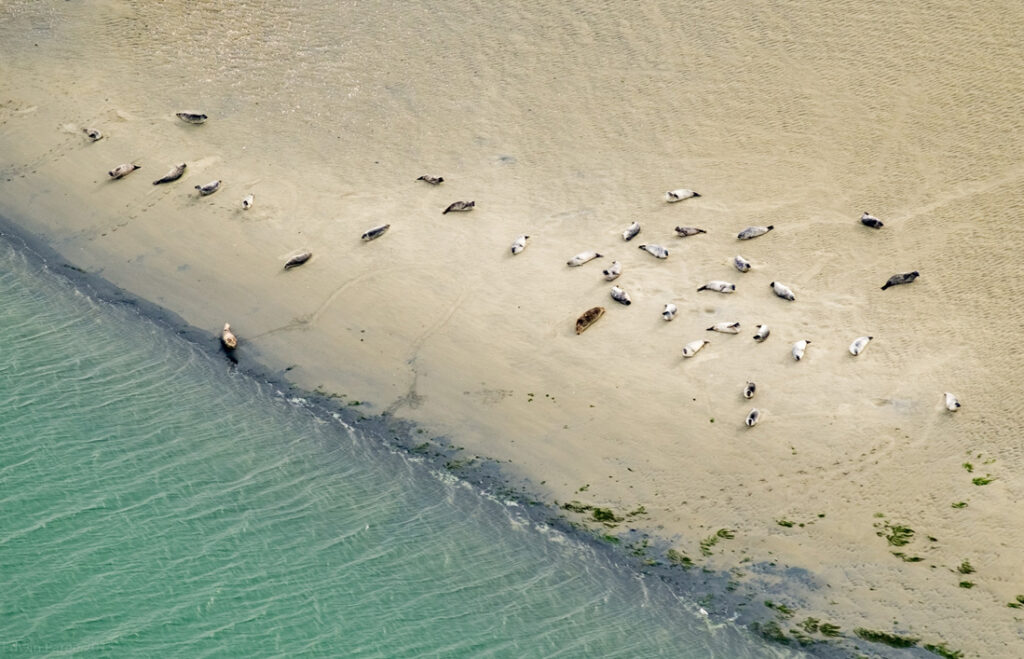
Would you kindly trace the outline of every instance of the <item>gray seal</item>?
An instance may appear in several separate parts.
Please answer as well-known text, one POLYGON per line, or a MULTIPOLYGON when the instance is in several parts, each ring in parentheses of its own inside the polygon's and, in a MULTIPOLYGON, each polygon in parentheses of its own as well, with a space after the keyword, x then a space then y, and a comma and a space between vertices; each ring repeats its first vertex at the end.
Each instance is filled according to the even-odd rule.
POLYGON ((309 261, 313 255, 311 251, 304 251, 292 257, 285 263, 284 268, 286 270, 302 265, 309 261))
POLYGON ((153 180, 153 185, 158 185, 175 181, 181 178, 186 168, 186 163, 182 163, 175 166, 166 174, 162 177, 154 181, 153 180))
POLYGON ((629 227, 623 231, 622 236, 624 240, 628 242, 633 238, 640 233, 641 227, 639 223, 634 221, 629 227))
POLYGON ((692 227, 676 226, 674 230, 676 234, 680 237, 688 237, 700 234, 704 234, 707 232, 704 230, 696 227, 692 227))
POLYGON ((202 113, 182 112, 177 112, 176 116, 187 123, 198 125, 204 123, 208 118, 206 114, 202 113))
POLYGON ((618 286, 613 286, 611 290, 611 297, 616 301, 627 306, 631 304, 631 298, 626 291, 618 286))
POLYGON ((203 185, 198 185, 194 186, 196 190, 198 190, 200 196, 207 196, 216 192, 219 188, 221 184, 221 180, 215 180, 203 185))
POLYGON ((890 277, 885 284, 881 288, 881 290, 885 290, 890 287, 904 284, 908 284, 914 281, 919 275, 919 271, 914 271, 908 273, 896 274, 890 277))
POLYGON ((133 163, 123 163, 108 172, 108 175, 115 180, 120 179, 129 174, 137 169, 142 168, 138 165, 133 163))
POLYGON ((423 175, 417 178, 418 181, 424 181, 429 184, 433 185, 437 185, 443 182, 444 178, 440 176, 423 175))
POLYGON ((860 220, 862 224, 868 227, 876 229, 880 229, 885 225, 882 221, 865 211, 861 217, 860 220))
POLYGON ((748 240, 765 234, 775 228, 772 224, 768 226, 751 226, 741 231, 737 236, 738 239, 743 240, 748 240))
POLYGON ((441 214, 446 214, 450 212, 461 211, 471 211, 475 206, 475 201, 455 201, 448 206, 441 214))
POLYGON ((368 242, 380 237, 390 228, 390 224, 384 224, 371 229, 362 234, 361 240, 368 242))

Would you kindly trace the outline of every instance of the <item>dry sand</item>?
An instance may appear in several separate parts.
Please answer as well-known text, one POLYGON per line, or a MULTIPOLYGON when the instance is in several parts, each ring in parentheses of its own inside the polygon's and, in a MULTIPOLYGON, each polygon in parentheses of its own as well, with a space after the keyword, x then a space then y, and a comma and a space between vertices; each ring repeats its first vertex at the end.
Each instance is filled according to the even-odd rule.
POLYGON ((1024 650, 1022 614, 1006 605, 1024 591, 1020 361, 1020 218, 1024 188, 1020 5, 995 2, 970 13, 912 2, 897 9, 866 3, 740 9, 698 7, 678 26, 673 3, 654 3, 643 13, 545 9, 484 15, 475 9, 353 8, 308 2, 219 11, 215 2, 176 7, 10 2, 0 9, 0 213, 45 238, 70 261, 217 333, 228 320, 247 351, 303 388, 332 391, 422 425, 476 455, 497 459, 545 498, 648 513, 634 520, 710 568, 741 568, 746 557, 806 569, 820 585, 792 607, 850 629, 861 626, 945 641, 972 656, 1019 656, 1024 650), (601 269, 620 260, 630 307, 612 302, 601 269), (914 528, 912 543, 894 548, 876 533, 885 522, 914 528), (578 337, 575 317, 595 304, 607 307, 605 318, 578 337), (879 290, 890 274, 914 270, 922 276, 910 286, 879 290), (736 533, 703 557, 698 543, 721 527, 736 533), (733 296, 695 290, 711 278, 737 283, 733 296), (664 191, 689 186, 704 196, 667 205, 664 191), (207 124, 191 127, 173 116, 184 109, 209 112, 207 124), (303 248, 315 252, 308 265, 285 272, 284 260, 303 248), (737 241, 738 230, 765 223, 776 230, 752 241, 737 241), (189 164, 180 182, 152 186, 172 164, 189 164), (605 256, 577 269, 564 262, 588 248, 605 256), (712 342, 691 360, 680 357, 683 344, 704 337, 712 342), (736 337, 704 330, 722 319, 742 323, 736 337), (669 247, 669 259, 657 260, 636 247, 649 241, 669 247), (392 229, 376 242, 361 243, 362 232, 386 221, 392 229), (143 168, 112 182, 106 171, 129 160, 143 168), (457 198, 477 201, 471 213, 440 214, 457 198), (943 408, 942 392, 955 391, 965 406, 953 415, 943 408), (803 337, 812 341, 803 362, 792 360, 789 346, 803 337), (222 178, 222 190, 200 199, 192 186, 222 178), (887 222, 880 232, 858 224, 865 209, 887 222), (865 333, 875 340, 855 359, 846 346, 865 333), (526 252, 512 257, 508 245, 522 232, 531 236, 526 252), (774 279, 796 291, 795 303, 771 295, 774 279), (702 226, 708 234, 677 239, 676 225, 702 226), (644 229, 630 244, 619 235, 635 219, 644 229), (752 404, 764 413, 755 429, 742 424, 752 404), (763 345, 751 339, 762 321, 773 329, 763 345), (747 274, 730 266, 737 253, 754 263, 747 274), (666 301, 680 308, 671 324, 659 317, 666 301), (421 173, 446 177, 436 188, 415 180, 421 173), (740 395, 747 379, 759 385, 753 402, 740 395), (107 137, 89 144, 85 126, 101 129, 107 137), (966 559, 977 571, 965 577, 955 569, 966 559))

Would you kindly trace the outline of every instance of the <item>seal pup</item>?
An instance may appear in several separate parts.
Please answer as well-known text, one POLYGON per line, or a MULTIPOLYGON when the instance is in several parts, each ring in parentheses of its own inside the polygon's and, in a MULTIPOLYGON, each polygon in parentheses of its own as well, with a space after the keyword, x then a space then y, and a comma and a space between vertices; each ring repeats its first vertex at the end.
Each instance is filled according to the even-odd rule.
POLYGON ((673 320, 676 315, 678 310, 676 305, 671 303, 667 303, 662 313, 662 316, 665 321, 669 321, 673 320))
POLYGON ((247 210, 251 208, 254 202, 254 195, 250 193, 245 197, 243 198, 242 203, 243 210, 247 210))
POLYGON ((809 340, 801 340, 794 343, 792 347, 792 356, 796 361, 800 361, 803 358, 807 345, 812 342, 809 340))
POLYGON ((885 225, 882 221, 865 211, 861 217, 860 220, 862 224, 868 227, 876 229, 880 229, 885 225))
POLYGON ((623 239, 628 242, 633 238, 640 233, 641 229, 640 223, 635 221, 624 230, 622 234, 623 239))
POLYGON ((767 339, 770 333, 770 328, 764 324, 759 324, 757 328, 756 332, 754 336, 754 340, 758 342, 762 342, 767 339))
POLYGON ((622 267, 620 263, 614 260, 609 267, 602 272, 607 281, 612 281, 619 277, 622 271, 622 267))
POLYGON ((666 201, 671 203, 681 201, 689 198, 702 196, 698 193, 689 189, 675 189, 677 190, 672 190, 665 193, 666 201))
POLYGON ((471 211, 475 206, 475 201, 455 201, 448 206, 441 214, 445 214, 456 211, 471 211))
POLYGON ((301 265, 309 261, 313 254, 311 251, 305 251, 292 257, 284 264, 284 269, 287 270, 301 265))
POLYGON ((696 290, 699 292, 705 290, 710 290, 722 293, 729 294, 733 293, 735 290, 735 284, 718 280, 714 280, 708 282, 696 290))
POLYGON ((571 267, 577 267, 586 263, 596 258, 602 257, 602 255, 594 251, 586 251, 577 254, 568 261, 567 260, 567 265, 571 267))
POLYGON ((380 237, 390 228, 390 224, 384 224, 371 229, 362 234, 361 239, 363 241, 368 242, 380 237))
POLYGON ((908 284, 914 281, 919 275, 919 271, 914 271, 908 273, 896 274, 890 277, 885 284, 881 288, 881 290, 885 290, 890 287, 903 284, 908 284))
POLYGON ((719 322, 710 327, 707 328, 707 331, 713 331, 730 334, 738 334, 740 330, 740 322, 719 322))
POLYGON ((94 142, 99 140, 103 138, 103 134, 98 129, 86 128, 81 129, 89 139, 94 142))
POLYGON ((960 402, 955 395, 949 392, 944 392, 944 400, 947 410, 954 412, 958 410, 961 406, 960 402))
POLYGON ((849 352, 854 356, 859 355, 866 347, 870 340, 872 340, 873 336, 863 336, 854 340, 852 344, 849 347, 849 352))
POLYGON ((754 226, 748 227, 740 232, 736 237, 740 240, 748 240, 762 235, 774 229, 773 224, 768 226, 754 226))
POLYGON ((734 257, 733 262, 734 267, 739 271, 744 273, 748 272, 752 268, 752 264, 741 256, 738 255, 734 257))
POLYGON ((772 281, 770 285, 774 294, 779 297, 789 301, 795 301, 795 297, 791 289, 781 283, 772 281))
POLYGON ((706 231, 700 228, 692 227, 676 226, 674 230, 678 237, 688 237, 700 234, 706 233, 706 231))
POLYGON ((184 163, 175 166, 162 177, 154 181, 153 180, 153 185, 157 185, 175 181, 182 177, 187 165, 184 163))
POLYGON ((123 163, 108 172, 108 175, 115 180, 120 179, 137 169, 142 167, 133 163, 123 163))
POLYGON ((237 338, 231 330, 231 327, 229 323, 225 323, 221 335, 221 343, 226 350, 234 350, 238 344, 237 338))
POLYGON ((203 124, 208 118, 206 114, 202 113, 180 112, 176 113, 176 115, 181 120, 191 124, 203 124))
POLYGON ((751 399, 754 395, 756 391, 756 385, 753 381, 748 381, 745 386, 743 393, 743 397, 746 399, 751 399))
POLYGON ((760 419, 761 413, 757 408, 753 408, 749 413, 746 418, 745 423, 748 427, 752 427, 756 425, 760 419))
POLYGON ((616 301, 627 306, 631 304, 631 299, 629 295, 625 290, 618 286, 613 286, 611 290, 611 297, 616 301))
POLYGON ((669 254, 668 250, 664 247, 660 245, 651 244, 639 245, 639 248, 660 259, 666 259, 669 254))
POLYGON ((682 356, 688 358, 693 356, 707 344, 711 342, 704 340, 697 340, 686 344, 683 348, 682 352, 682 356))
POLYGON ((519 235, 513 242, 510 249, 512 254, 515 255, 520 253, 524 250, 526 246, 526 242, 530 237, 527 235, 519 235))
POLYGON ((597 306, 590 309, 583 313, 576 321, 576 334, 579 335, 591 326, 600 318, 604 315, 605 311, 604 307, 597 306))
POLYGON ((198 190, 200 196, 207 196, 216 192, 219 188, 221 184, 221 180, 215 180, 203 185, 198 185, 194 186, 196 190, 198 190))
POLYGON ((437 185, 443 182, 444 178, 440 176, 422 175, 415 180, 420 181, 424 181, 429 184, 433 185, 437 185))

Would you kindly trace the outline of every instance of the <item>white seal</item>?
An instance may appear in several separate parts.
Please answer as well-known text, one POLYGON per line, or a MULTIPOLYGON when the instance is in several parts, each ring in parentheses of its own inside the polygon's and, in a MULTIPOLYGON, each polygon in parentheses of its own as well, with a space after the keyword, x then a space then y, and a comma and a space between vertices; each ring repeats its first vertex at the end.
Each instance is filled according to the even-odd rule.
POLYGON ((602 255, 594 251, 586 251, 577 254, 568 261, 567 260, 567 265, 571 267, 577 267, 602 256, 602 255))
POLYGON ((682 352, 683 357, 692 357, 706 345, 710 342, 706 340, 697 340, 689 343, 684 346, 682 352))
POLYGON ((752 226, 745 229, 738 234, 738 239, 743 240, 748 240, 762 235, 774 229, 773 224, 768 226, 752 226))
POLYGON ((882 221, 865 211, 862 215, 860 219, 861 223, 868 227, 876 229, 880 229, 885 225, 882 221))
POLYGON ((733 262, 734 267, 739 271, 744 273, 749 271, 752 267, 751 263, 739 255, 734 257, 733 262))
POLYGON ((223 347, 227 350, 234 350, 237 346, 238 343, 237 338, 231 330, 231 325, 225 322, 221 336, 221 340, 223 347))
POLYGON ((631 304, 631 299, 628 293, 623 289, 618 286, 613 286, 611 290, 611 297, 616 301, 627 306, 631 304))
POLYGON ((792 349, 792 355, 795 360, 799 361, 803 358, 807 345, 812 342, 809 340, 801 340, 794 343, 792 349))
POLYGON ((735 292, 735 284, 718 280, 709 281, 709 282, 697 289, 697 291, 709 290, 729 294, 735 292))
POLYGON ((861 336, 853 341, 849 348, 850 353, 855 356, 859 355, 866 347, 869 341, 874 338, 871 336, 861 336))
POLYGON ((745 386, 743 393, 744 398, 751 399, 754 395, 756 391, 756 385, 753 381, 748 381, 745 386))
POLYGON ((141 167, 139 165, 132 163, 124 163, 117 166, 108 172, 108 175, 115 180, 122 178, 141 167))
POLYGON ((609 267, 603 271, 604 278, 608 281, 612 281, 619 277, 622 271, 622 267, 620 263, 614 260, 609 267))
POLYGON ((526 246, 526 242, 529 238, 529 236, 524 234, 517 237, 513 242, 510 249, 512 254, 515 255, 520 253, 524 250, 526 246))
POLYGON ((664 247, 660 245, 651 244, 639 245, 639 248, 660 259, 666 259, 669 254, 668 250, 664 247))
POLYGON ((746 418, 745 422, 748 427, 752 427, 757 424, 760 418, 761 414, 757 408, 753 408, 749 413, 746 418))
POLYGON ((795 297, 791 289, 782 283, 773 281, 770 285, 775 295, 789 301, 794 301, 795 297))
POLYGON ((88 128, 83 128, 83 131, 90 140, 94 142, 102 139, 103 135, 98 129, 88 128))
POLYGON ((706 233, 706 231, 702 229, 696 227, 692 227, 676 226, 674 230, 678 237, 688 237, 700 234, 706 233))
POLYGON ((754 340, 758 342, 762 342, 767 339, 770 333, 770 328, 764 324, 759 324, 757 328, 756 332, 754 336, 754 340))
POLYGON ((714 331, 722 333, 734 334, 738 334, 740 330, 740 322, 719 322, 710 327, 707 328, 708 331, 714 331))
POLYGON ((250 193, 243 198, 242 202, 242 206, 245 211, 251 208, 254 202, 254 195, 250 193))
POLYGON ((955 395, 949 392, 944 392, 944 400, 946 408, 950 411, 957 411, 961 406, 960 402, 955 395))
POLYGON ((636 236, 640 232, 641 228, 640 224, 634 221, 629 227, 623 231, 622 236, 625 241, 629 241, 636 236))
POLYGON ((702 196, 698 193, 689 189, 677 189, 666 192, 666 201, 670 202, 678 202, 689 198, 702 196))
POLYGON ((199 191, 199 196, 206 196, 212 194, 218 190, 221 184, 221 180, 215 180, 203 185, 196 185, 195 189, 199 191))
POLYGON ((361 235, 361 240, 367 242, 368 242, 380 237, 390 228, 390 224, 385 224, 370 229, 361 235))
POLYGON ((667 303, 662 313, 663 320, 669 321, 673 320, 677 313, 677 306, 671 303, 667 303))

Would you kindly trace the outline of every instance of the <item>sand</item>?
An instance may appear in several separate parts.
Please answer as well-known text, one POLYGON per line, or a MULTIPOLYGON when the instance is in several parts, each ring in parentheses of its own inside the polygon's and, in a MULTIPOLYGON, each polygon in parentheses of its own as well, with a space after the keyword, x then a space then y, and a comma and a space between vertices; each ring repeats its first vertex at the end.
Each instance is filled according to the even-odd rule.
POLYGON ((43 237, 72 263, 180 315, 215 338, 227 321, 242 341, 241 352, 308 390, 320 389, 417 424, 474 455, 491 458, 541 498, 647 512, 632 521, 711 569, 742 569, 746 558, 805 569, 814 583, 791 607, 839 625, 908 633, 980 656, 1016 656, 1024 646, 1022 614, 1006 605, 1024 591, 1019 385, 1020 217, 1024 144, 1019 124, 1021 8, 999 1, 969 14, 915 3, 896 9, 855 2, 825 10, 795 4, 747 11, 697 6, 680 26, 667 2, 627 16, 620 10, 537 9, 491 16, 472 9, 371 8, 297 3, 218 11, 214 3, 145 9, 98 2, 93 8, 13 2, 0 9, 0 213, 43 237), (619 260, 632 306, 615 304, 600 271, 619 260), (911 544, 895 548, 878 535, 886 522, 914 528, 911 544), (575 318, 596 304, 607 307, 605 318, 577 337, 575 318), (159 187, 150 183, 179 161, 189 163, 182 180, 159 187), (698 543, 722 527, 735 533, 703 557, 698 543), (880 291, 890 274, 920 270, 915 283, 880 291), (736 283, 735 295, 696 290, 712 278, 736 283), (182 109, 208 112, 207 124, 191 126, 173 116, 182 109), (776 229, 749 242, 735 239, 746 226, 768 224, 776 229), (668 205, 664 192, 691 187, 703 196, 668 205), (105 173, 123 161, 143 168, 116 182, 105 173), (681 356, 682 345, 698 338, 712 342, 690 360, 681 356), (604 256, 576 269, 565 262, 584 249, 604 256), (476 200, 472 213, 440 213, 454 200, 476 200), (705 330, 725 320, 742 323, 735 337, 705 330), (311 262, 286 272, 284 261, 307 248, 311 262), (219 192, 199 198, 193 185, 223 179, 219 192), (665 261, 637 249, 649 241, 670 249, 665 261), (771 295, 772 280, 793 288, 794 303, 771 295), (799 339, 811 340, 805 359, 795 363, 789 349, 799 339), (875 337, 857 358, 846 349, 861 334, 875 337), (864 210, 887 223, 879 232, 859 225, 864 210), (519 234, 531 235, 526 251, 513 257, 508 247, 519 234), (363 231, 390 222, 388 234, 364 244, 363 231), (707 234, 678 239, 676 225, 701 226, 707 234), (942 406, 945 390, 964 402, 954 415, 942 406), (620 234, 635 219, 643 231, 627 244, 620 234), (773 329, 764 344, 751 338, 762 321, 773 329), (754 263, 746 274, 731 267, 737 253, 754 263), (763 412, 754 429, 742 423, 753 405, 763 412), (659 316, 667 301, 680 307, 672 323, 659 316), (106 138, 90 144, 81 128, 98 127, 106 138), (445 176, 439 187, 415 180, 421 173, 445 176), (752 402, 741 397, 748 379, 759 385, 752 402), (956 570, 965 559, 977 570, 967 577, 956 570))

